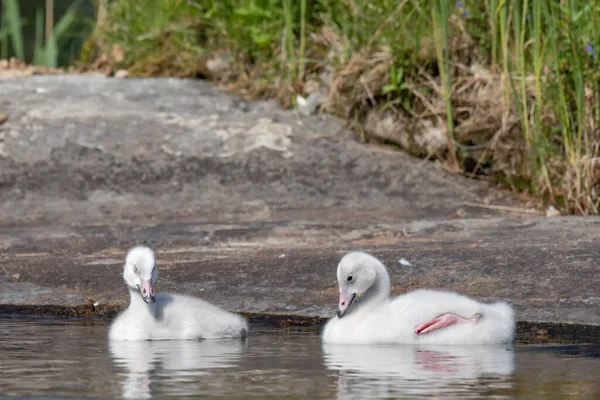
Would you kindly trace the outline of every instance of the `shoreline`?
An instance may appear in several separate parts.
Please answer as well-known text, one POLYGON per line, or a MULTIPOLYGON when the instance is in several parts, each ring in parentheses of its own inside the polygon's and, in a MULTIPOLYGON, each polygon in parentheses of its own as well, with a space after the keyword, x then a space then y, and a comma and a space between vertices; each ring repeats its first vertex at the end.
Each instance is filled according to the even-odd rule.
MULTIPOLYGON (((557 321, 552 322, 516 321, 516 338, 513 344, 600 344, 600 325, 562 322, 557 321)), ((109 307, 95 307, 91 305, 84 305, 72 307, 57 305, 20 305, 0 304, 0 320, 5 319, 42 320, 46 321, 61 320, 86 322, 87 321, 110 321, 122 310, 119 306, 109 307)), ((316 316, 270 313, 261 313, 238 311, 233 311, 248 319, 250 326, 264 326, 274 328, 302 328, 321 329, 327 318, 316 316)))

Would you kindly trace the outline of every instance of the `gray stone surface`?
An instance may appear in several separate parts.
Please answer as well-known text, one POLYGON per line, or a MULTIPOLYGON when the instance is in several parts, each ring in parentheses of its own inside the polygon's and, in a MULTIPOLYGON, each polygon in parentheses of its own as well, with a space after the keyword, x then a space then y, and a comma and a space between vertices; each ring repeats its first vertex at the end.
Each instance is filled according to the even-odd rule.
POLYGON ((167 79, 110 79, 99 76, 40 76, 0 81, 0 111, 10 117, 0 128, 0 310, 16 306, 90 306, 88 314, 99 314, 125 306, 127 298, 120 273, 126 249, 141 242, 156 248, 161 272, 159 289, 196 294, 231 310, 308 316, 331 316, 336 305, 335 266, 344 252, 356 249, 371 251, 389 265, 395 294, 421 287, 456 290, 482 300, 507 299, 515 305, 519 321, 600 324, 600 297, 596 277, 598 271, 600 224, 597 218, 513 216, 472 204, 490 204, 526 209, 524 204, 483 182, 450 175, 433 162, 423 162, 387 148, 360 144, 334 117, 300 117, 269 102, 245 102, 204 82, 167 79), (410 260, 412 267, 399 264, 399 258, 410 260))
POLYGON ((301 119, 269 102, 246 103, 201 81, 110 79, 98 76, 57 76, 0 81, 0 108, 10 119, 0 129, 1 224, 103 225, 109 220, 135 224, 170 221, 216 221, 297 219, 336 220, 352 218, 398 220, 446 217, 461 210, 462 215, 470 217, 492 215, 486 209, 464 207, 463 202, 496 201, 503 193, 488 190, 485 183, 466 180, 440 173, 439 167, 381 147, 368 147, 355 141, 352 135, 336 119, 315 117, 301 119))

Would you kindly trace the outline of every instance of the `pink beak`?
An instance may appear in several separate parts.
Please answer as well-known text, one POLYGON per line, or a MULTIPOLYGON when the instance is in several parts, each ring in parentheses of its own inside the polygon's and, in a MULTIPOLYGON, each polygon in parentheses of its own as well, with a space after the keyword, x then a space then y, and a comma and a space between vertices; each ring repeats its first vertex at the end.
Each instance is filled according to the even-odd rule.
POLYGON ((153 289, 152 286, 151 280, 146 280, 142 279, 141 281, 141 285, 139 288, 140 293, 142 297, 142 298, 146 303, 151 304, 155 302, 155 294, 153 289))
POLYGON ((346 292, 342 292, 340 293, 338 310, 337 314, 339 318, 343 317, 355 299, 356 295, 356 292, 349 296, 346 292))

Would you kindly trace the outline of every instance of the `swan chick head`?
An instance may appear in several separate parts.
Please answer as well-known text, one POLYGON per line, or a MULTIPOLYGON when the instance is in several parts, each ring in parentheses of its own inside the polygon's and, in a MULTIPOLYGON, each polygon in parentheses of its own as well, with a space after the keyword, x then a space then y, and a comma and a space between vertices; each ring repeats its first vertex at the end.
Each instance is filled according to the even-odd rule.
POLYGON ((156 265, 154 252, 150 248, 143 246, 138 246, 129 250, 125 262, 123 274, 124 279, 130 289, 139 291, 142 298, 146 303, 151 304, 155 302, 154 286, 158 278, 158 272, 156 265))
POLYGON ((339 290, 339 306, 337 314, 339 318, 343 317, 354 302, 358 298, 368 291, 376 282, 377 274, 376 266, 382 263, 374 257, 364 252, 352 252, 345 255, 338 264, 337 271, 337 275, 339 290))

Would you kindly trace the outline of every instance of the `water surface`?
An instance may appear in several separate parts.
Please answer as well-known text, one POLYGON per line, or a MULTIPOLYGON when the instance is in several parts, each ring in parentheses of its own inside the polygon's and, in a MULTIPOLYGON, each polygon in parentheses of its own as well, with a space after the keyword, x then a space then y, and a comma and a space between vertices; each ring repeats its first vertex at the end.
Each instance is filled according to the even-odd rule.
POLYGON ((224 396, 229 398, 262 397, 362 399, 389 398, 427 398, 463 399, 476 398, 529 399, 600 398, 600 348, 591 346, 445 346, 441 347, 395 346, 322 346, 316 329, 284 329, 252 327, 247 340, 207 341, 123 342, 108 343, 106 335, 109 324, 103 322, 88 322, 0 319, 0 397, 98 398, 154 399, 187 397, 191 398, 224 396))

